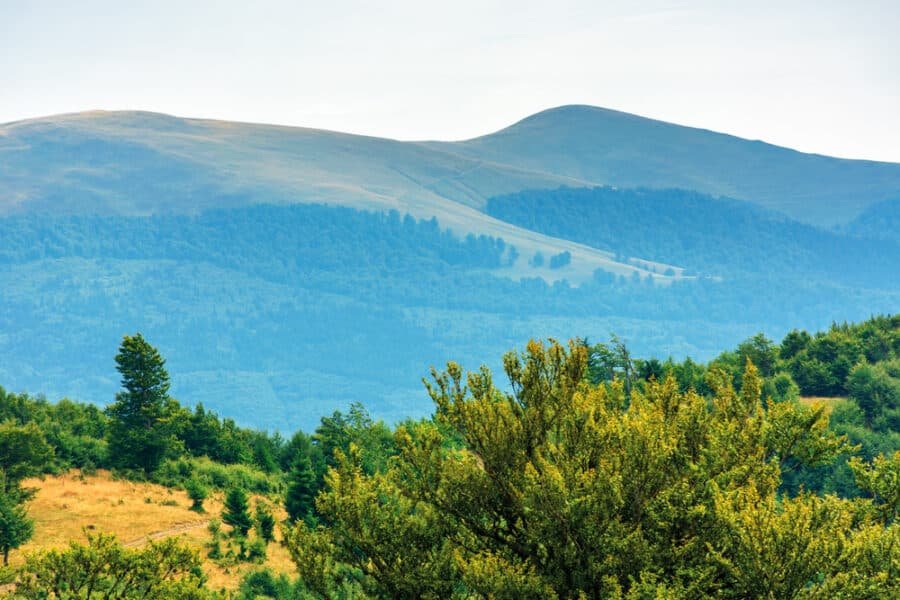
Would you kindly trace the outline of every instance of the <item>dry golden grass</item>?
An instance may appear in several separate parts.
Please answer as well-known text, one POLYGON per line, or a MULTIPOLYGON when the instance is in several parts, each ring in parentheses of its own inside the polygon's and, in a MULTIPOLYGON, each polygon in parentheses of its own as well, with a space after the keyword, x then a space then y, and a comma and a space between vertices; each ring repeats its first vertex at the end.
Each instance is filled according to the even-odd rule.
POLYGON ((822 404, 825 406, 829 413, 837 406, 847 400, 845 397, 829 397, 807 396, 805 397, 800 397, 799 402, 804 405, 810 407, 818 404, 822 404))
MULTIPOLYGON (((33 539, 9 557, 12 565, 22 564, 26 553, 67 546, 71 540, 81 542, 85 540, 84 531, 115 534, 122 543, 137 548, 149 540, 177 536, 200 551, 211 589, 235 589, 243 574, 260 566, 252 563, 243 563, 230 567, 221 567, 206 557, 206 544, 212 539, 207 527, 210 519, 221 519, 222 494, 212 494, 204 503, 207 512, 202 514, 189 510, 191 503, 185 492, 153 484, 113 480, 108 472, 101 471, 96 475, 82 477, 76 470, 59 476, 27 480, 24 485, 38 489, 37 493, 27 506, 28 514, 36 521, 33 539)), ((294 567, 286 550, 277 542, 268 545, 265 565, 276 572, 293 574, 294 567)), ((286 516, 280 506, 274 506, 276 519, 281 520, 286 516)), ((260 499, 252 496, 251 507, 260 499)), ((281 538, 276 526, 276 539, 281 538)), ((223 525, 223 531, 230 529, 223 525)))

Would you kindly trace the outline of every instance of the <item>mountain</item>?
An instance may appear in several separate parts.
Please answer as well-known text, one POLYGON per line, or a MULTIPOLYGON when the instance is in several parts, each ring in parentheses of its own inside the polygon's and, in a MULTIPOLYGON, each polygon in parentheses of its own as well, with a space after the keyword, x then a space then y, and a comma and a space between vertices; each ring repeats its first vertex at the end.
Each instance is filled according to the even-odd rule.
POLYGON ((900 243, 900 194, 896 197, 870 206, 843 229, 854 236, 894 241, 900 243))
POLYGON ((806 154, 760 142, 590 106, 565 106, 538 113, 496 133, 462 142, 406 142, 312 129, 180 118, 145 112, 85 112, 0 125, 0 211, 4 213, 39 211, 133 215, 167 213, 195 213, 204 209, 260 203, 322 202, 371 209, 395 209, 425 218, 436 216, 445 224, 463 232, 530 236, 478 215, 489 197, 528 189, 606 185, 622 187, 680 188, 751 202, 817 226, 847 224, 868 206, 900 194, 900 165, 806 154))
POLYGON ((760 330, 776 338, 792 327, 819 329, 834 321, 859 320, 900 306, 900 284, 892 274, 900 256, 896 239, 886 236, 881 199, 895 184, 898 165, 828 159, 597 109, 572 107, 548 111, 491 136, 458 143, 403 142, 317 130, 178 118, 150 113, 80 113, 0 125, 0 385, 13 390, 33 390, 106 404, 120 386, 111 358, 123 335, 141 331, 167 358, 176 397, 236 417, 241 424, 284 431, 313 427, 320 416, 350 402, 363 401, 376 417, 393 420, 422 415, 432 407, 418 380, 451 358, 473 369, 484 362, 498 371, 501 353, 534 337, 605 339, 616 332, 639 356, 654 352, 704 360, 760 330), (793 187, 808 194, 804 219, 790 219, 793 187), (596 184, 625 182, 648 187, 631 190, 596 184), (808 224, 809 220, 842 226, 833 232, 808 224), (745 190, 768 190, 771 196, 745 197, 745 190), (669 180, 687 189, 657 189, 669 180))
POLYGON ((821 226, 831 226, 848 222, 870 205, 900 193, 900 164, 835 158, 799 152, 785 148, 701 129, 686 127, 612 110, 589 106, 564 106, 538 113, 496 133, 462 142, 428 144, 431 148, 527 170, 620 187, 680 188, 747 201, 785 214, 799 221, 821 226))
POLYGON ((0 214, 93 214, 132 216, 158 214, 196 214, 210 208, 230 208, 256 204, 322 203, 376 210, 397 210, 421 218, 436 218, 459 233, 499 236, 526 252, 571 253, 572 261, 564 273, 571 281, 585 280, 598 267, 629 276, 635 267, 613 262, 607 254, 563 240, 556 240, 497 221, 478 211, 492 195, 524 189, 584 184, 574 179, 522 170, 429 148, 423 145, 319 130, 180 118, 153 113, 131 112, 87 112, 0 125, 0 214))

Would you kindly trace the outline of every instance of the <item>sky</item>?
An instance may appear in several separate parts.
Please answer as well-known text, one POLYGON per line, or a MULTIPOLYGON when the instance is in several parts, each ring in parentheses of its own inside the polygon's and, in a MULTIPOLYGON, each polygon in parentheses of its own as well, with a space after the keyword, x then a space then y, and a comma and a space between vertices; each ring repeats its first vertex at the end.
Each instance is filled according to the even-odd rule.
POLYGON ((229 0, 81 1, 0 0, 0 122, 92 109, 157 111, 175 115, 314 127, 402 139, 465 139, 495 131, 537 111, 565 104, 589 104, 766 141, 809 152, 900 163, 900 0, 858 0, 528 1, 305 1, 229 0))

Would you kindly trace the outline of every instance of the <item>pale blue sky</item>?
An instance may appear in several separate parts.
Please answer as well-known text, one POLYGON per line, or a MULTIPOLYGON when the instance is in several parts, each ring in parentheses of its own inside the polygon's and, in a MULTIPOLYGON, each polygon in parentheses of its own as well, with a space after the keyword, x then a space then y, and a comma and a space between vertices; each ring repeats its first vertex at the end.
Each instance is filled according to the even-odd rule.
POLYGON ((900 0, 739 1, 719 0, 620 2, 589 1, 513 2, 456 0, 452 2, 254 1, 81 1, 0 0, 0 122, 87 109, 144 109, 180 115, 318 127, 406 139, 461 139, 493 131, 537 110, 568 103, 592 104, 827 154, 900 162, 900 0))

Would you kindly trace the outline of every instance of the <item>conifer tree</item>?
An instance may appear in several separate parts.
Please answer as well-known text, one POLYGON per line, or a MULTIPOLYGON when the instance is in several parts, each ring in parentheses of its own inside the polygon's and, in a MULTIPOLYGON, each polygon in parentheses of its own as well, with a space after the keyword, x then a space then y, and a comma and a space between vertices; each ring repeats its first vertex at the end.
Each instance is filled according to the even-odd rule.
POLYGON ((312 517, 314 512, 316 489, 316 479, 309 456, 301 453, 296 459, 290 475, 290 482, 286 493, 285 505, 290 521, 307 520, 312 517))
POLYGON ((115 359, 122 378, 123 391, 117 394, 115 402, 107 408, 107 412, 111 419, 109 438, 109 455, 118 467, 141 469, 148 474, 156 468, 173 445, 170 420, 173 410, 173 401, 168 397, 169 376, 165 368, 165 362, 158 350, 145 341, 141 333, 131 336, 125 336, 115 359))
POLYGON ((226 497, 224 509, 222 516, 222 521, 233 528, 234 533, 243 537, 246 536, 253 524, 249 511, 247 496, 243 489, 239 488, 233 488, 228 493, 226 497))
POLYGON ((274 534, 275 518, 267 505, 260 503, 256 505, 255 516, 255 525, 260 538, 266 543, 274 541, 274 534))

